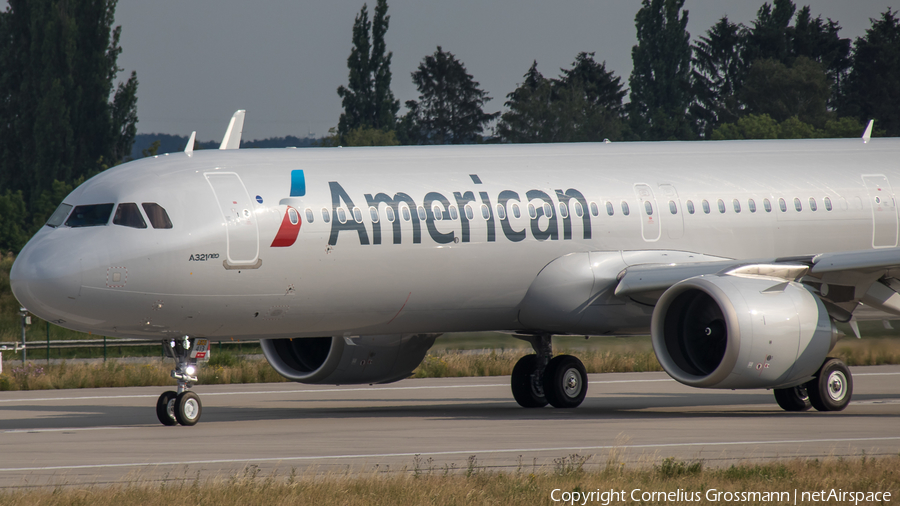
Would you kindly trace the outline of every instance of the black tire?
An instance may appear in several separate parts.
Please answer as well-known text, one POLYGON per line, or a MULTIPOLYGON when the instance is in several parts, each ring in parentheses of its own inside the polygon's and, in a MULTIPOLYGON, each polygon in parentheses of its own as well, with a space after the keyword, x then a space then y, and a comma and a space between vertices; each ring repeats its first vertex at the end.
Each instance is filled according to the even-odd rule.
POLYGON ((523 357, 516 363, 511 375, 511 387, 514 398, 521 407, 528 408, 540 408, 546 406, 548 402, 545 396, 535 388, 534 382, 532 380, 532 373, 536 370, 537 364, 537 355, 531 354, 523 357))
POLYGON ((179 424, 186 426, 193 426, 198 422, 202 411, 202 406, 198 395, 191 391, 185 391, 177 396, 175 403, 175 416, 179 424))
POLYGON ((814 379, 806 384, 811 405, 820 411, 841 411, 849 405, 852 395, 853 384, 852 377, 848 368, 841 360, 829 357, 816 374, 814 379))
POLYGON ((174 410, 174 406, 177 395, 175 391, 165 391, 158 399, 156 409, 156 413, 159 420, 164 426, 175 426, 178 422, 175 417, 174 410))
POLYGON ((805 384, 793 387, 781 389, 774 389, 774 394, 776 401, 780 407, 786 411, 793 412, 800 412, 809 410, 812 406, 806 388, 805 384))
POLYGON ((543 375, 543 386, 545 397, 550 404, 557 408, 574 408, 580 405, 586 396, 587 388, 587 374, 582 362, 574 356, 566 355, 561 355, 551 359, 543 375))

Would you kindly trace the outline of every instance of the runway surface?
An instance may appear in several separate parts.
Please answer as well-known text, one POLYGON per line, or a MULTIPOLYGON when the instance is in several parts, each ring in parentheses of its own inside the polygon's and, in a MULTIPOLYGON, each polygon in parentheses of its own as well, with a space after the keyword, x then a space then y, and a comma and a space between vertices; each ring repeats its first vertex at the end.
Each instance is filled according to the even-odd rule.
POLYGON ((592 374, 587 399, 578 409, 520 409, 512 398, 507 377, 408 380, 385 386, 310 386, 291 383, 197 386, 203 405, 202 420, 194 427, 165 427, 156 422, 155 402, 163 387, 17 392, 0 392, 0 487, 72 483, 110 483, 135 480, 177 480, 248 473, 331 472, 365 472, 408 469, 465 469, 470 463, 491 469, 517 470, 552 469, 560 460, 575 454, 590 458, 587 464, 604 466, 608 463, 642 464, 671 456, 684 460, 702 459, 709 466, 779 458, 900 454, 900 366, 852 367, 854 386, 853 401, 846 411, 833 413, 786 413, 777 406, 771 392, 698 390, 680 385, 663 373, 592 374))

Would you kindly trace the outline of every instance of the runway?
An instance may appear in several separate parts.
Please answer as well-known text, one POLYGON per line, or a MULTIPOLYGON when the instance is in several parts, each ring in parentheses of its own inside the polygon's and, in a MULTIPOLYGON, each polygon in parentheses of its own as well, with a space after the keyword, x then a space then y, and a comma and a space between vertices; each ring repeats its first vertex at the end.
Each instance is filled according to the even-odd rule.
POLYGON ((716 466, 737 462, 802 457, 897 455, 900 451, 900 366, 852 367, 854 383, 853 402, 843 413, 787 413, 778 408, 770 391, 722 391, 693 389, 676 383, 663 373, 591 374, 588 395, 582 407, 572 410, 519 408, 512 398, 507 377, 406 380, 385 386, 312 386, 293 383, 195 386, 203 404, 202 419, 195 427, 163 427, 155 418, 155 402, 163 387, 13 392, 0 392, 0 488, 67 483, 111 483, 135 480, 176 480, 249 473, 286 475, 294 468, 300 473, 396 471, 404 469, 464 470, 471 465, 497 470, 552 470, 563 458, 588 457, 588 466, 637 465, 669 456, 716 466))

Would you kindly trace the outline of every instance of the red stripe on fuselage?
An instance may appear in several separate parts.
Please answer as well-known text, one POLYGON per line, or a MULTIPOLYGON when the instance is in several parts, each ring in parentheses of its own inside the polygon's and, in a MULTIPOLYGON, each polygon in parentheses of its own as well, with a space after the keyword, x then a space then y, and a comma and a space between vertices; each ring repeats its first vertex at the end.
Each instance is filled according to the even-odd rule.
POLYGON ((299 211, 288 205, 281 225, 270 247, 287 247, 293 245, 298 236, 302 221, 299 211), (296 219, 296 223, 293 222, 292 218, 296 219))

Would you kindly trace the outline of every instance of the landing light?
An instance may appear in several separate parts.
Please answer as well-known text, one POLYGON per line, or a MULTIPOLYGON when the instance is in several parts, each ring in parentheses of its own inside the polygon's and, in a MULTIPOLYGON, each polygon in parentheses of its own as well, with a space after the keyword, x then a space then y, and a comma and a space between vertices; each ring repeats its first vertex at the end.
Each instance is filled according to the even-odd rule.
POLYGON ((189 375, 194 375, 196 371, 196 368, 193 366, 188 366, 185 370, 185 372, 189 375))

